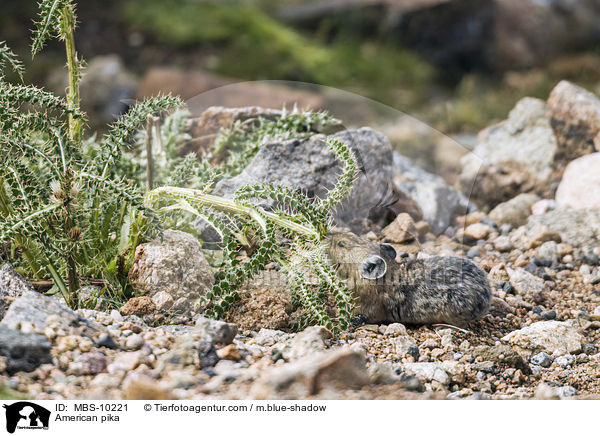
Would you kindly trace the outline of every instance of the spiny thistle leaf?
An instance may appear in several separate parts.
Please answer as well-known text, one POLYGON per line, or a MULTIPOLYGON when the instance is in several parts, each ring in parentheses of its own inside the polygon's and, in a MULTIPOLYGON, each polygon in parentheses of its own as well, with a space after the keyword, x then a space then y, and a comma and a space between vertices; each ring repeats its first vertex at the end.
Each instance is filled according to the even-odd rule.
POLYGON ((106 176, 109 169, 114 163, 120 159, 122 151, 121 148, 131 142, 135 134, 146 122, 148 116, 154 114, 160 113, 184 105, 180 98, 167 95, 150 98, 139 103, 134 106, 125 114, 118 119, 111 127, 101 144, 105 162, 102 174, 106 176))
POLYGON ((270 183, 241 186, 235 193, 235 199, 265 198, 270 198, 275 201, 282 207, 287 208, 289 214, 297 213, 299 216, 303 217, 316 228, 324 230, 327 226, 327 216, 318 206, 314 200, 299 192, 291 189, 285 186, 270 183))
POLYGON ((343 165, 342 173, 338 179, 335 187, 330 191, 325 199, 321 203, 320 209, 324 213, 329 213, 345 198, 350 194, 358 173, 359 166, 355 155, 350 148, 341 141, 331 138, 327 138, 326 142, 328 146, 343 165))
POLYGON ((4 107, 20 108, 23 103, 37 104, 46 109, 54 109, 64 111, 68 111, 67 102, 62 98, 58 97, 53 94, 31 85, 14 85, 6 83, 2 83, 0 90, 0 104, 4 107))
POLYGON ((74 12, 74 3, 70 0, 42 0, 39 4, 40 11, 39 14, 39 21, 35 22, 35 27, 31 51, 34 57, 43 47, 47 40, 61 36, 60 35, 60 22, 62 9, 69 8, 74 12))
POLYGON ((4 65, 8 64, 19 77, 22 82, 23 80, 24 68, 22 63, 17 57, 15 53, 10 50, 5 41, 0 41, 0 81, 2 77, 4 65))

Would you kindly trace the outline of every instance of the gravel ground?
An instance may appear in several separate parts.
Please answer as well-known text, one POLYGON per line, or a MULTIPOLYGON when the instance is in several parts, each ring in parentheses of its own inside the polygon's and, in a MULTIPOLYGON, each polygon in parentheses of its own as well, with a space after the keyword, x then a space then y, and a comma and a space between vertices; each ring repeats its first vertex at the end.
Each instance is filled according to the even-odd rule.
MULTIPOLYGON (((486 237, 463 246, 458 240, 468 240, 465 229, 452 237, 428 235, 413 244, 413 251, 430 254, 449 253, 470 257, 488 273, 494 296, 491 312, 482 319, 462 328, 447 326, 364 325, 351 332, 335 336, 323 328, 313 327, 295 335, 288 330, 292 318, 285 290, 276 287, 252 286, 242 293, 242 302, 226 321, 232 324, 198 321, 195 326, 150 326, 139 317, 85 310, 79 314, 102 325, 114 342, 99 333, 88 338, 76 327, 66 327, 57 319, 49 319, 46 328, 37 331, 50 340, 52 363, 44 363, 32 372, 0 375, 0 380, 13 394, 36 399, 97 399, 310 398, 333 399, 455 399, 600 398, 600 291, 597 256, 580 257, 577 248, 558 242, 558 256, 553 262, 540 258, 542 241, 529 240, 529 247, 516 243, 507 250, 505 238, 514 239, 519 235, 488 226, 486 237), (507 338, 507 334, 526 328, 536 329, 529 345, 507 338), (538 327, 562 325, 566 335, 552 327, 550 338, 539 336, 538 327), (340 348, 348 351, 347 355, 335 355, 340 348), (326 368, 335 368, 333 377, 326 368)), ((486 221, 482 213, 463 218, 464 223, 486 221)), ((36 328, 23 322, 19 328, 24 332, 35 332, 36 328)), ((0 368, 7 363, 6 358, 0 358, 0 368)))

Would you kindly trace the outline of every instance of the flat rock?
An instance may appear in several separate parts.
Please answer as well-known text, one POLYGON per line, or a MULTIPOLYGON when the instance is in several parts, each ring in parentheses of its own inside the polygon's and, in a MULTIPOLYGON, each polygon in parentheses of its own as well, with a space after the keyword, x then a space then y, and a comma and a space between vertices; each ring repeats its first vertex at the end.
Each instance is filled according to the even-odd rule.
MULTIPOLYGON (((583 247, 589 245, 591 241, 597 241, 600 237, 600 209, 566 209, 558 208, 541 215, 531 216, 528 220, 527 225, 522 228, 525 235, 531 235, 535 228, 540 225, 559 234, 562 241, 574 247, 583 247)), ((540 244, 547 241, 541 241, 540 244)))
POLYGON ((299 360, 276 367, 265 371, 252 387, 250 393, 253 398, 260 399, 270 399, 274 398, 287 399, 305 398, 311 395, 316 395, 325 390, 357 389, 369 383, 369 378, 365 363, 365 356, 362 351, 357 351, 349 347, 338 348, 310 355, 299 360))
POLYGON ((498 224, 509 224, 516 228, 526 223, 528 217, 532 214, 531 207, 540 199, 537 195, 524 193, 525 194, 520 194, 510 200, 499 204, 489 213, 489 217, 498 224))
POLYGON ((80 335, 91 336, 103 329, 100 325, 79 315, 69 308, 54 299, 31 290, 27 290, 11 304, 0 324, 10 328, 17 328, 19 324, 25 322, 32 323, 37 330, 43 330, 48 324, 50 320, 58 321, 65 329, 75 328, 80 335))
POLYGON ((394 178, 394 183, 399 190, 404 192, 414 199, 422 211, 424 220, 428 222, 434 234, 439 235, 451 225, 456 217, 474 211, 474 205, 470 204, 466 197, 449 185, 440 177, 423 170, 406 157, 394 152, 393 156, 394 178))
POLYGON ((577 329, 564 322, 556 321, 539 321, 521 329, 510 333, 502 338, 502 341, 517 347, 518 351, 525 352, 530 354, 542 352, 557 356, 567 354, 577 354, 581 349, 581 345, 584 338, 578 333, 577 329))
POLYGON ((556 193, 556 202, 559 207, 579 209, 592 208, 600 208, 600 153, 592 153, 576 159, 570 162, 564 171, 563 176, 556 193))
POLYGON ((6 372, 11 375, 17 372, 22 371, 30 372, 34 370, 42 364, 51 362, 52 358, 50 354, 51 345, 45 336, 33 333, 25 333, 8 327, 4 325, 0 325, 0 356, 6 358, 6 372))
POLYGON ((522 268, 510 269, 512 268, 507 268, 510 283, 518 295, 534 297, 542 292, 544 288, 544 282, 542 279, 535 276, 522 268))

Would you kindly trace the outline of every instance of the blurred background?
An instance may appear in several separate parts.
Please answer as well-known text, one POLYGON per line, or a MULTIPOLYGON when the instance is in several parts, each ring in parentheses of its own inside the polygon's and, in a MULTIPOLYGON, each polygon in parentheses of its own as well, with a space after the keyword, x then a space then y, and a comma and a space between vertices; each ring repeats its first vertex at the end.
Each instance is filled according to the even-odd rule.
MULTIPOLYGON (((211 102, 235 106, 256 105, 280 108, 283 101, 317 109, 336 107, 320 89, 292 83, 296 81, 335 87, 364 96, 409 114, 444 133, 457 137, 467 148, 475 142, 475 132, 503 118, 523 95, 545 98, 558 81, 565 78, 592 91, 600 91, 600 0, 253 0, 87 0, 78 4, 78 50, 88 64, 82 91, 92 128, 102 125, 127 108, 127 102, 163 91, 179 94, 186 99, 230 83, 259 80, 287 80, 262 88, 238 85, 211 102)), ((63 93, 65 87, 64 54, 58 42, 51 43, 32 64, 29 50, 32 22, 37 13, 36 1, 3 0, 0 10, 0 36, 26 61, 26 80, 63 93)), ((401 122, 393 124, 398 136, 406 134, 401 122)), ((369 123, 369 114, 361 114, 360 122, 369 123)))

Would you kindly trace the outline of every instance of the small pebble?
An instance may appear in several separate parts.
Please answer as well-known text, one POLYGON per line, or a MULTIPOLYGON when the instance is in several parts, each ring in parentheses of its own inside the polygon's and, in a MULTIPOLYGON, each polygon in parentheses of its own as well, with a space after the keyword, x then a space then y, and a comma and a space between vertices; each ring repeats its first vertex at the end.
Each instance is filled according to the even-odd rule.
POLYGON ((530 361, 533 365, 537 365, 542 367, 547 368, 551 365, 552 361, 551 357, 546 353, 545 352, 541 352, 531 357, 530 361))

